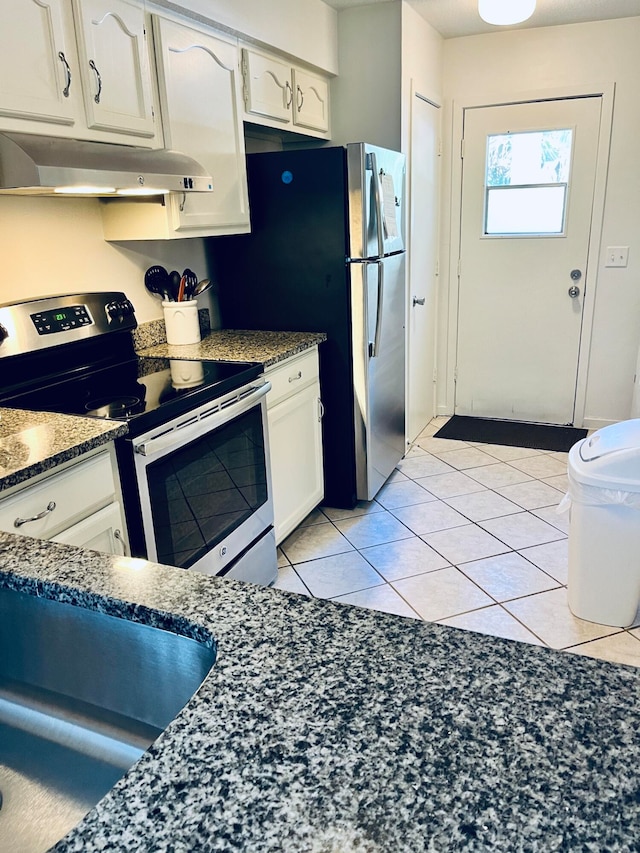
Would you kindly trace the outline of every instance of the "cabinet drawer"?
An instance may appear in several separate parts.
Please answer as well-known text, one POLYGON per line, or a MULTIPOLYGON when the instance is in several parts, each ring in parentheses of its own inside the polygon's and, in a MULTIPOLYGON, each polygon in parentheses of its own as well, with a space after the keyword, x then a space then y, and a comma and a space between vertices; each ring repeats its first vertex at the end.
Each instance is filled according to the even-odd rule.
POLYGON ((317 346, 300 355, 290 358, 283 363, 266 372, 266 378, 271 382, 272 388, 267 397, 267 407, 271 408, 286 397, 297 392, 311 383, 318 381, 319 373, 319 367, 317 346))
POLYGON ((0 530, 15 533, 21 533, 39 538, 48 538, 91 514, 94 510, 111 502, 116 490, 112 466, 109 453, 102 453, 31 486, 0 502, 0 530), (29 519, 44 512, 43 518, 15 526, 16 519, 29 519), (55 508, 45 512, 53 503, 55 508))

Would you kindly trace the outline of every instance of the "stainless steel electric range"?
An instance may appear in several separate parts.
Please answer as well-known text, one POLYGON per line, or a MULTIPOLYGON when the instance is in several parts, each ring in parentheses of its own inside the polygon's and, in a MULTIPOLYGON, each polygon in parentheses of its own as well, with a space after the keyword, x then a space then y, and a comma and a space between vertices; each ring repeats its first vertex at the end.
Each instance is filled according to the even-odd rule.
POLYGON ((115 441, 131 554, 170 565, 265 584, 274 581, 277 571, 265 398, 270 385, 264 380, 260 364, 138 357, 134 349, 132 334, 137 325, 134 308, 123 292, 69 294, 0 305, 0 406, 126 421, 129 435, 115 441))

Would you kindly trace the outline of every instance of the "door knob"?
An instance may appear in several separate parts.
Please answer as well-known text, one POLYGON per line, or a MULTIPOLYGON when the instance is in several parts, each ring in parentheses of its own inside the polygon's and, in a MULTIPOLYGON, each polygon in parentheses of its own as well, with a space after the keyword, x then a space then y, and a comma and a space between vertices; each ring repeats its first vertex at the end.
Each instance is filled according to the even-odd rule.
POLYGON ((572 298, 577 298, 580 294, 580 288, 575 285, 572 285, 568 290, 568 295, 572 298))
POLYGON ((420 305, 424 305, 425 303, 425 297, 419 298, 413 295, 412 300, 412 306, 420 305))

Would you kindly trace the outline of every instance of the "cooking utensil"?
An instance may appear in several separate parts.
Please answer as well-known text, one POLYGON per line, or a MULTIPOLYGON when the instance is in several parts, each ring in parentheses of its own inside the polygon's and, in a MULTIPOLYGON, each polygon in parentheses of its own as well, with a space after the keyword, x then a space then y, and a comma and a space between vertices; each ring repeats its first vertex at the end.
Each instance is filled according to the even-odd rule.
POLYGON ((183 274, 181 278, 179 288, 177 301, 181 303, 184 299, 186 280, 186 276, 183 274))
POLYGON ((183 275, 186 279, 185 284, 184 300, 190 300, 193 298, 195 287, 197 283, 197 277, 193 271, 188 268, 184 270, 183 275))
POLYGON ((145 274, 144 281, 146 289, 154 296, 164 297, 164 293, 167 287, 169 275, 166 269, 158 264, 149 268, 145 274))
POLYGON ((211 279, 204 279, 196 283, 194 288, 193 295, 195 297, 200 295, 210 288, 212 284, 211 279))
POLYGON ((180 288, 181 276, 179 272, 174 270, 169 273, 169 291, 171 294, 171 301, 178 301, 179 290, 180 288))

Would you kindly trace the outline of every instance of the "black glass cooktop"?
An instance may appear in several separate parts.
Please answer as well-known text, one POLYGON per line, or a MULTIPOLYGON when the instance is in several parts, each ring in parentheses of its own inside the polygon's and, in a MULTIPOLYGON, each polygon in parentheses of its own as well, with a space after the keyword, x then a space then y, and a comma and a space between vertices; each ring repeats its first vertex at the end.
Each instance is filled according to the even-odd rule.
POLYGON ((132 434, 138 434, 230 392, 253 380, 263 372, 261 364, 211 361, 191 361, 180 359, 134 358, 122 363, 67 371, 64 375, 50 376, 37 387, 0 392, 0 404, 9 407, 47 411, 126 421, 132 434))

